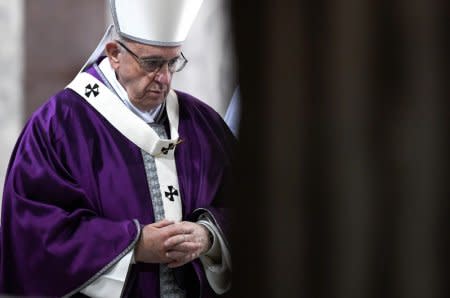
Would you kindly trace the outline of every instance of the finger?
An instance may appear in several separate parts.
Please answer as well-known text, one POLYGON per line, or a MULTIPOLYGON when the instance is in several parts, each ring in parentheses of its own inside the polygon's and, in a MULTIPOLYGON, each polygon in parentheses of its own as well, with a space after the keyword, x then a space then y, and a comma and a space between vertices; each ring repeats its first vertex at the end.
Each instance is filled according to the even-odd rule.
POLYGON ((184 253, 186 252, 174 251, 170 251, 166 253, 166 256, 167 258, 172 260, 172 262, 177 261, 182 261, 187 260, 188 254, 184 253))
POLYGON ((190 261, 190 254, 183 253, 181 252, 176 252, 172 251, 166 253, 166 257, 172 261, 168 262, 168 266, 172 268, 178 267, 190 261))
POLYGON ((191 234, 194 232, 194 228, 190 226, 179 224, 181 223, 175 223, 175 224, 165 227, 165 231, 169 237, 171 236, 187 234, 191 234))
POLYGON ((186 253, 195 253, 199 252, 202 247, 203 246, 199 243, 191 242, 186 242, 179 244, 168 249, 170 251, 176 251, 186 253))
POLYGON ((169 268, 173 268, 180 267, 184 265, 190 261, 190 260, 186 258, 182 258, 184 259, 174 261, 167 264, 169 268))
POLYGON ((180 235, 176 235, 169 238, 164 242, 164 247, 167 249, 178 245, 185 242, 193 242, 194 238, 194 236, 189 234, 178 234, 180 235))
POLYGON ((186 256, 172 262, 168 263, 168 267, 170 268, 174 268, 179 267, 189 262, 190 262, 198 257, 198 254, 188 254, 186 256))
POLYGON ((165 219, 163 220, 162 220, 158 222, 152 224, 153 227, 158 228, 163 228, 174 224, 174 221, 170 221, 170 220, 165 219))

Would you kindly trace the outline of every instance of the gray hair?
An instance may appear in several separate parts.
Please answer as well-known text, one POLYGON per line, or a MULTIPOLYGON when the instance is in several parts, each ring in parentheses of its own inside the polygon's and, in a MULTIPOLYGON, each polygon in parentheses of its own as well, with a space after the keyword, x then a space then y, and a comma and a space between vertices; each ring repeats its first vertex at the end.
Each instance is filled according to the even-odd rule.
POLYGON ((108 39, 109 42, 116 41, 116 40, 123 41, 123 39, 117 31, 116 27, 114 25, 113 31, 112 29, 109 37, 109 41, 108 39))

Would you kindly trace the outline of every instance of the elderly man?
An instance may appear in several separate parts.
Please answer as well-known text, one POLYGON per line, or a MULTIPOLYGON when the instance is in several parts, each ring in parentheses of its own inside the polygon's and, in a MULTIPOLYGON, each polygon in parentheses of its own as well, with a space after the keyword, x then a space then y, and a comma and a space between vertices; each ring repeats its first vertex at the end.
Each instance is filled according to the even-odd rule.
POLYGON ((230 287, 231 264, 227 239, 227 191, 230 187, 232 150, 235 140, 220 116, 205 104, 190 95, 171 89, 172 76, 186 65, 187 60, 181 51, 181 46, 200 7, 202 0, 111 0, 114 25, 109 28, 98 48, 105 51, 94 51, 87 65, 65 89, 54 96, 34 113, 21 134, 11 158, 4 190, 1 233, 0 294, 46 296, 133 297, 210 297, 226 293, 230 287))

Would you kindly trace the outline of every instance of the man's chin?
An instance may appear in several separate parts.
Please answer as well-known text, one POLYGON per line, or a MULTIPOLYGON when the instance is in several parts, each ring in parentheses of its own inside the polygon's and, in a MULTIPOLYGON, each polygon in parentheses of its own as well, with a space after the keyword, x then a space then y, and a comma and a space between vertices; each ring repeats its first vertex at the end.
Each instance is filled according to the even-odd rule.
POLYGON ((148 96, 144 102, 145 106, 149 108, 149 109, 153 109, 159 105, 163 103, 166 97, 165 95, 161 95, 161 94, 158 96, 148 96))
POLYGON ((149 91, 146 93, 146 97, 150 100, 155 101, 160 101, 162 102, 166 97, 168 92, 158 91, 149 91))

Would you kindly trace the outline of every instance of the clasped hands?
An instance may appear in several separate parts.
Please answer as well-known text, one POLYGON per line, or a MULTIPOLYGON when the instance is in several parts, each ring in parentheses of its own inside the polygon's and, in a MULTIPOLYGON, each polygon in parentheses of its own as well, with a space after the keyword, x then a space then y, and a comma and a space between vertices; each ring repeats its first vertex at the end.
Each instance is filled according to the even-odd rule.
POLYGON ((199 224, 185 221, 176 223, 173 221, 163 220, 158 222, 144 226, 141 232, 141 236, 135 248, 135 260, 139 262, 152 263, 159 263, 168 264, 168 267, 173 268, 181 266, 195 259, 208 250, 211 244, 208 236, 208 232, 207 228, 199 224))

